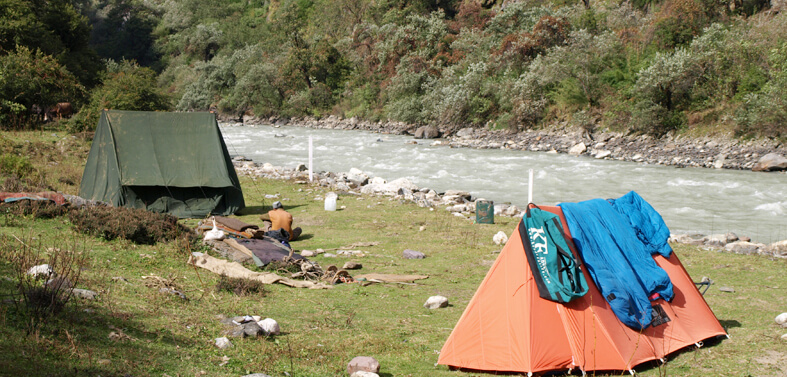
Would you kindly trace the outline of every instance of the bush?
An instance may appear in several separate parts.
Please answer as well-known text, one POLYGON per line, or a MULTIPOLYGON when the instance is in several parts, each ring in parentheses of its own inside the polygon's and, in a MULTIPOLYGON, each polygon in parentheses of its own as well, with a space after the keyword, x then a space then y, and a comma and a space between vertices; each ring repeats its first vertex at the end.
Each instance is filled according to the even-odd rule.
POLYGON ((62 216, 68 213, 68 207, 57 204, 51 201, 29 200, 21 200, 9 203, 0 203, 0 213, 5 213, 11 216, 22 216, 33 215, 34 218, 39 219, 48 219, 62 216))
POLYGON ((77 231, 94 236, 102 237, 106 240, 125 239, 137 244, 153 245, 160 241, 168 241, 183 238, 192 238, 196 237, 188 228, 178 223, 178 219, 172 215, 155 213, 142 209, 119 207, 98 206, 94 207, 86 207, 71 211, 69 215, 69 219, 77 231))
POLYGON ((630 132, 640 134, 647 134, 659 138, 670 132, 677 130, 686 124, 686 117, 684 113, 679 111, 672 111, 663 106, 647 100, 645 100, 636 104, 635 108, 632 112, 632 116, 631 125, 629 129, 630 132))
POLYGON ((489 77, 491 73, 486 63, 471 63, 464 73, 456 75, 448 68, 442 77, 433 82, 423 100, 425 111, 429 119, 442 124, 458 125, 469 124, 481 125, 489 119, 498 102, 494 87, 490 82, 489 77))
POLYGON ((13 276, 16 287, 15 309, 25 321, 26 330, 29 334, 46 324, 50 318, 57 315, 65 309, 73 294, 71 288, 76 287, 79 282, 81 274, 87 262, 87 256, 82 247, 75 242, 67 247, 63 244, 57 244, 52 247, 45 247, 40 242, 32 238, 23 240, 15 237, 1 236, 0 241, 0 259, 8 261, 13 270, 13 276), (31 267, 44 265, 50 266, 48 271, 43 270, 36 274, 28 273, 31 267))
POLYGON ((215 288, 216 292, 231 292, 238 296, 259 295, 264 297, 267 293, 265 289, 265 284, 259 281, 247 279, 229 277, 221 274, 215 288))
POLYGON ((7 175, 11 175, 19 177, 25 177, 35 169, 27 157, 13 155, 4 153, 0 158, 0 173, 7 175))
POLYGON ((79 83, 76 77, 72 74, 53 57, 45 54, 38 50, 33 51, 25 47, 17 46, 16 50, 7 54, 0 54, 0 129, 13 129, 31 128, 43 121, 43 112, 45 108, 59 102, 68 101, 82 96, 84 89, 79 83))

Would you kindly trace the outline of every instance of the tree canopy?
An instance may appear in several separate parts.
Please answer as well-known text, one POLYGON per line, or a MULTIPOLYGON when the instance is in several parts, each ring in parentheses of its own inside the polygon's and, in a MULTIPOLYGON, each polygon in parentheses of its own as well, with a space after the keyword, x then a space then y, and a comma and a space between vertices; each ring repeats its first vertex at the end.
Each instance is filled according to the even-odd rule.
MULTIPOLYGON (((339 116, 433 124, 521 129, 559 124, 572 124, 656 135, 696 128, 731 130, 742 136, 785 137, 784 115, 787 111, 784 85, 787 37, 787 12, 763 0, 680 0, 616 1, 374 0, 152 1, 130 0, 70 1, 0 0, 0 58, 19 54, 23 46, 33 58, 59 63, 78 83, 70 101, 96 107, 95 93, 108 90, 106 79, 119 79, 105 72, 107 62, 128 61, 139 67, 128 73, 159 87, 151 108, 172 108, 185 111, 214 109, 232 116, 339 116)), ((21 97, 6 83, 13 72, 3 71, 0 83, 6 82, 1 105, 18 112, 36 103, 14 101, 21 97)), ((61 87, 50 81, 47 92, 61 87)))

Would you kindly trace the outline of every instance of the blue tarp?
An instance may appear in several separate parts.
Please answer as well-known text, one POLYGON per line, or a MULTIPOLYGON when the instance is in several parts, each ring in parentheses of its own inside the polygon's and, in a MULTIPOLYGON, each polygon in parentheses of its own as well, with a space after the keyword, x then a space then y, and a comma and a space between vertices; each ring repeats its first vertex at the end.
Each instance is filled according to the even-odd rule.
POLYGON ((613 311, 624 324, 635 329, 642 329, 649 326, 652 318, 651 298, 659 297, 670 301, 673 296, 672 284, 667 273, 656 264, 651 255, 651 248, 640 240, 628 217, 623 215, 615 209, 611 203, 602 199, 595 199, 576 203, 560 203, 574 242, 595 284, 610 305, 613 311))

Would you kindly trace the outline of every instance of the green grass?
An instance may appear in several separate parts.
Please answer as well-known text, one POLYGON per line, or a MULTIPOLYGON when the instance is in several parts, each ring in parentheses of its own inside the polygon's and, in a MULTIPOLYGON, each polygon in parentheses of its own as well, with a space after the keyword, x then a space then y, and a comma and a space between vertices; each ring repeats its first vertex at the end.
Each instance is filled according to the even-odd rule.
MULTIPOLYGON (((329 290, 296 289, 278 285, 267 286, 262 294, 238 296, 227 290, 216 291, 219 276, 187 264, 188 252, 197 250, 174 243, 140 246, 120 239, 110 242, 76 233, 65 217, 43 220, 6 213, 0 216, 0 299, 0 376, 196 376, 238 376, 253 372, 284 376, 346 376, 346 365, 355 355, 374 356, 381 364, 381 376, 473 376, 479 374, 450 371, 444 366, 435 366, 438 352, 497 255, 491 236, 501 230, 510 235, 516 224, 514 219, 497 217, 494 225, 479 225, 456 217, 441 208, 431 210, 383 197, 340 195, 337 212, 325 212, 320 198, 326 191, 321 187, 282 181, 242 179, 248 207, 237 217, 254 224, 272 200, 263 198, 267 194, 276 194, 304 230, 304 237, 292 244, 296 250, 338 247, 358 242, 380 242, 374 246, 359 248, 368 254, 360 259, 313 257, 324 268, 354 259, 365 267, 357 273, 429 274, 416 285, 374 284, 365 287, 355 284, 340 284, 329 290), (48 256, 47 248, 60 247, 89 254, 78 287, 97 291, 101 297, 95 301, 75 301, 67 309, 28 335, 22 314, 6 302, 14 291, 12 257, 23 241, 39 251, 44 262, 48 256), (220 317, 249 314, 275 318, 284 332, 275 338, 231 339, 235 347, 222 351, 213 345, 214 338, 224 336, 220 317), (147 285, 153 275, 171 280, 190 299, 186 301, 147 285), (438 294, 448 297, 452 306, 435 311, 421 307, 428 297, 438 294), (427 254, 424 260, 404 260, 401 251, 410 248, 427 254), (110 332, 127 334, 119 340, 109 339, 110 332)), ((706 275, 716 282, 704 296, 732 338, 670 356, 665 366, 645 365, 636 369, 644 376, 672 375, 689 376, 765 376, 786 374, 787 352, 780 336, 787 331, 776 326, 772 319, 787 308, 785 261, 758 256, 741 256, 676 244, 674 249, 695 281, 706 275), (735 289, 734 293, 719 292, 721 285, 735 289)), ((183 221, 194 226, 196 220, 183 221)))

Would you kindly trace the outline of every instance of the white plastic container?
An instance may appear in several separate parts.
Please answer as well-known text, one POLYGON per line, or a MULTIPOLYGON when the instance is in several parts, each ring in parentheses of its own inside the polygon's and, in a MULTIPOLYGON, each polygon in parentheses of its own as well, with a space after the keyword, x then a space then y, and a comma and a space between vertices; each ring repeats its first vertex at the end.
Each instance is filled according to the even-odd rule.
POLYGON ((324 209, 327 211, 334 211, 336 210, 337 202, 337 194, 333 192, 330 192, 326 194, 325 199, 324 209))

